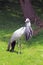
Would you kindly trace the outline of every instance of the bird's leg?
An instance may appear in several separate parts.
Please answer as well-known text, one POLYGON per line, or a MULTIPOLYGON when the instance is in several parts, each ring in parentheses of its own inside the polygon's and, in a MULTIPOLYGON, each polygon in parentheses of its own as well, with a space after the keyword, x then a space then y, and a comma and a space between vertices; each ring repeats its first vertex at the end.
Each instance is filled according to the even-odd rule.
POLYGON ((13 41, 11 44, 11 50, 9 51, 14 52, 15 44, 16 46, 16 41, 13 41))
POLYGON ((8 43, 8 46, 7 51, 10 51, 10 45, 12 44, 8 43))
POLYGON ((21 40, 18 40, 18 48, 19 52, 17 52, 21 54, 21 42, 20 44, 21 40))

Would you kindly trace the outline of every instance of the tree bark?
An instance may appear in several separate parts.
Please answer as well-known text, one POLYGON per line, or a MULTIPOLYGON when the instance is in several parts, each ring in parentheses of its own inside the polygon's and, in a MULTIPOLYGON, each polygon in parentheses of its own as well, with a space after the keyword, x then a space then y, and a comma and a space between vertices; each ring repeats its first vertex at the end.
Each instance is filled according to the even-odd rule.
POLYGON ((29 18, 31 21, 32 22, 36 24, 41 27, 42 26, 43 28, 43 23, 41 19, 38 17, 33 8, 30 0, 20 0, 20 2, 22 9, 25 20, 27 18, 29 18), (41 22, 42 22, 42 23, 41 24, 41 22))

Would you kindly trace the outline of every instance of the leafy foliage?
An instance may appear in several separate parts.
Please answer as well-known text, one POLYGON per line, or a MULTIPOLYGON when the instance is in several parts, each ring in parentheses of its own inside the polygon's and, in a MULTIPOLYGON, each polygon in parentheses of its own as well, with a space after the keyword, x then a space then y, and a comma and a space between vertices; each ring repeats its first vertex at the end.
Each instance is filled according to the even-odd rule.
POLYGON ((43 0, 31 0, 32 4, 38 7, 39 7, 43 8, 43 0))

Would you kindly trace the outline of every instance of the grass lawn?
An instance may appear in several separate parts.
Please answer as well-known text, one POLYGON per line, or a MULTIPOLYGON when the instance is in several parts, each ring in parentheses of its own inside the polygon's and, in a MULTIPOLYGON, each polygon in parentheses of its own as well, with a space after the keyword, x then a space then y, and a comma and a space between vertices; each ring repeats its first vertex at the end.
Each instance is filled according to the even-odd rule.
MULTIPOLYGON (((22 16, 22 19, 20 15, 17 15, 17 12, 13 13, 15 12, 9 11, 11 12, 7 11, 0 11, 0 65, 43 65, 43 30, 40 31, 42 32, 38 32, 40 33, 36 36, 33 36, 31 40, 30 38, 30 40, 26 42, 25 40, 22 40, 22 53, 20 54, 18 54, 14 52, 15 53, 8 52, 6 51, 8 43, 9 40, 13 32, 14 31, 24 25, 23 18, 22 16)), ((18 48, 16 44, 15 50, 18 51, 18 48)))

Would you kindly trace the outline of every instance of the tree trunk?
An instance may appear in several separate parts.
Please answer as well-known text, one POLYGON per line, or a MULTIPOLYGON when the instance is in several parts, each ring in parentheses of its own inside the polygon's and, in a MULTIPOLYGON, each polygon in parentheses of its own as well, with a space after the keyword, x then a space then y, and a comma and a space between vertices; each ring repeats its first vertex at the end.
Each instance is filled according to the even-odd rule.
POLYGON ((35 21, 35 25, 36 24, 41 27, 42 26, 43 28, 43 23, 41 19, 38 17, 33 8, 31 4, 30 0, 20 0, 20 2, 22 9, 24 16, 25 19, 28 18, 34 23, 35 21), (41 22, 42 22, 42 23, 41 24, 41 22))

